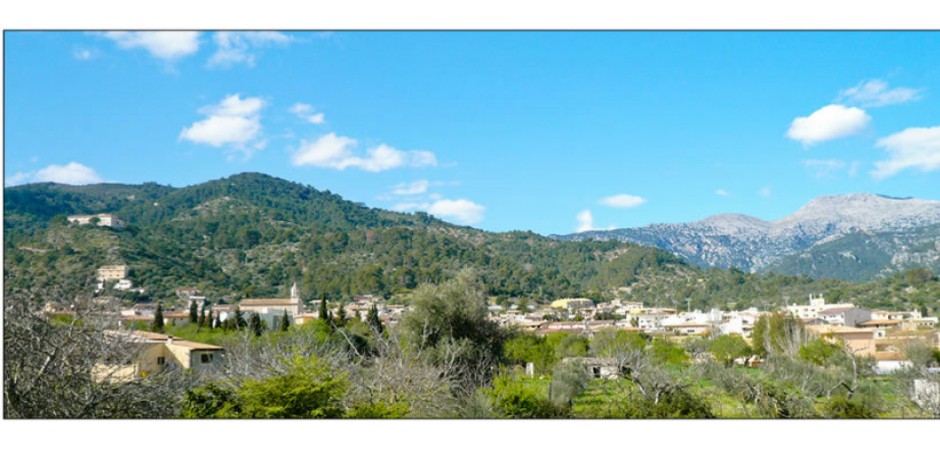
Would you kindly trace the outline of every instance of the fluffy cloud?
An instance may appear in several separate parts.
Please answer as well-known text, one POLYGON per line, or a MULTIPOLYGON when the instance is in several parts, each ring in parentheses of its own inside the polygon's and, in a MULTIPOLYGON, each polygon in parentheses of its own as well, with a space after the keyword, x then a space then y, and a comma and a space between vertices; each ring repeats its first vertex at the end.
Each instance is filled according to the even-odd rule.
POLYGON ((96 52, 88 49, 81 48, 73 51, 73 57, 81 61, 88 61, 94 59, 96 56, 96 52))
POLYGON ((242 100, 239 94, 234 94, 223 99, 219 104, 207 106, 200 109, 199 113, 207 116, 205 119, 194 123, 189 127, 183 129, 178 138, 200 144, 209 145, 215 147, 229 146, 248 157, 256 150, 264 147, 264 142, 259 139, 262 128, 260 121, 260 111, 264 105, 264 101, 257 97, 248 97, 242 100))
POLYGON ((626 194, 619 194, 601 199, 599 203, 609 206, 619 208, 630 208, 638 206, 646 202, 645 198, 626 194))
POLYGON ((872 119, 864 110, 854 107, 832 104, 817 110, 807 117, 798 117, 794 119, 787 133, 788 138, 799 141, 805 145, 810 145, 821 142, 853 135, 865 129, 872 119))
POLYGON ((130 49, 141 48, 146 50, 154 57, 168 61, 173 61, 179 58, 190 55, 199 50, 199 33, 187 31, 161 31, 157 32, 104 32, 104 37, 113 40, 121 49, 130 49))
POLYGON ((207 64, 211 67, 229 67, 236 64, 244 64, 250 67, 254 66, 256 56, 253 50, 270 45, 285 45, 292 41, 291 37, 282 33, 270 31, 260 32, 218 32, 213 35, 213 40, 217 47, 216 51, 209 60, 207 64))
POLYGON ((772 195, 772 191, 770 187, 766 186, 758 190, 757 194, 763 197, 769 197, 772 195))
POLYGON ((417 195, 426 193, 430 185, 429 180, 419 180, 409 183, 400 183, 393 187, 392 194, 399 196, 404 196, 417 195))
POLYGON ((483 220, 483 216, 485 207, 469 200, 463 199, 452 200, 446 199, 442 199, 429 203, 403 203, 396 205, 393 209, 401 211, 411 211, 422 210, 432 215, 446 219, 452 220, 458 223, 468 225, 478 223, 483 220))
POLYGON ((730 193, 726 190, 722 188, 718 188, 720 189, 716 189, 715 194, 716 195, 723 197, 727 197, 730 196, 730 193))
POLYGON ((581 232, 590 231, 595 229, 594 225, 593 216, 590 210, 584 210, 577 214, 576 218, 578 223, 576 230, 576 232, 581 232))
POLYGON ((316 167, 344 170, 351 167, 371 172, 379 172, 400 167, 410 167, 437 166, 437 160, 433 153, 425 151, 401 151, 384 144, 366 150, 365 156, 357 156, 353 151, 357 143, 355 139, 339 136, 334 133, 329 133, 312 142, 303 140, 299 148, 293 155, 291 159, 293 165, 298 166, 308 165, 316 167))
POLYGON ((919 89, 907 88, 901 87, 889 89, 886 82, 876 79, 860 82, 857 86, 840 91, 838 100, 845 103, 858 104, 865 107, 877 107, 908 102, 920 99, 923 90, 919 89))
POLYGON ((322 113, 314 113, 314 109, 311 105, 303 103, 297 103, 291 107, 289 111, 298 117, 310 123, 319 125, 325 121, 325 115, 322 113))
POLYGON ((892 176, 905 169, 918 169, 924 172, 940 169, 940 126, 928 128, 909 128, 881 139, 877 141, 876 146, 884 149, 888 154, 888 160, 875 162, 875 169, 872 173, 873 177, 880 179, 892 176))
POLYGON ((832 175, 836 172, 844 169, 847 165, 845 161, 832 159, 828 160, 807 160, 803 162, 804 167, 812 171, 817 178, 824 178, 832 175))
POLYGON ((22 172, 15 174, 4 181, 7 186, 33 182, 50 182, 73 185, 82 185, 100 183, 104 181, 93 169, 76 162, 70 162, 64 166, 56 165, 50 165, 44 168, 34 172, 22 172))

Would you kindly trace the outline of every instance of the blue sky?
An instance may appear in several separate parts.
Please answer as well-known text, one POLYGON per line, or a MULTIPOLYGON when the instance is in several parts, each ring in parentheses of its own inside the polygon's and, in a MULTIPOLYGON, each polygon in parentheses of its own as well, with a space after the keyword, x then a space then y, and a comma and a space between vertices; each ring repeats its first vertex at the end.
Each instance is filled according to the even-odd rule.
POLYGON ((732 211, 771 220, 783 217, 816 196, 860 192, 940 200, 940 34, 911 32, 524 32, 149 33, 9 32, 5 33, 5 185, 42 181, 139 183, 149 181, 181 187, 248 171, 261 172, 314 186, 375 207, 405 211, 424 210, 447 220, 494 231, 529 230, 544 234, 694 220, 732 211))

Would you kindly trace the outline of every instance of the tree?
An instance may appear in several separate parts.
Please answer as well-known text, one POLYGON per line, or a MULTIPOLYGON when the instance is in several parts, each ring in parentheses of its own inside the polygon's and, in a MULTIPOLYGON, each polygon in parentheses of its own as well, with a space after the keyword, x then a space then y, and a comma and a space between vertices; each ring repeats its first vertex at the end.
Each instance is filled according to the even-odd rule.
POLYGON ((320 302, 318 306, 318 318, 322 321, 326 321, 329 314, 329 310, 327 304, 326 298, 326 294, 322 294, 321 297, 320 302))
POLYGON ((280 323, 280 328, 279 326, 280 331, 285 332, 290 328, 290 322, 287 311, 285 310, 282 316, 280 323))
POLYGON ((448 364, 464 386, 480 385, 488 380, 501 355, 504 336, 496 323, 489 320, 485 291, 479 278, 474 270, 462 270, 456 278, 438 285, 423 285, 414 291, 411 301, 411 310, 404 315, 399 326, 407 343, 419 350, 429 350, 429 356, 439 364, 448 364))
POLYGON ((204 308, 203 311, 203 316, 201 321, 198 314, 198 309, 197 304, 195 300, 191 300, 189 307, 189 315, 190 323, 199 323, 200 325, 204 325, 204 308))
POLYGON ((222 323, 221 318, 220 316, 216 316, 215 319, 215 321, 213 325, 213 328, 218 329, 222 327, 222 323))
POLYGON ((708 343, 708 350, 716 360, 721 363, 726 367, 731 367, 736 359, 751 355, 751 348, 747 343, 740 335, 732 334, 726 334, 718 337, 708 343))
POLYGON ((162 304, 158 304, 155 312, 153 321, 151 325, 151 331, 156 332, 163 332, 165 328, 162 305, 162 304))
POLYGON ((198 316, 198 317, 197 321, 192 321, 192 311, 190 311, 191 321, 191 323, 197 323, 199 327, 204 327, 208 324, 206 322, 207 318, 205 310, 205 308, 202 308, 198 316))
POLYGON ((240 329, 245 328, 248 324, 244 317, 244 315, 240 309, 240 308, 237 304, 234 309, 233 324, 235 329, 240 329))
POLYGON ((249 323, 250 329, 256 336, 260 337, 265 328, 263 323, 259 314, 253 312, 250 316, 249 323))
POLYGON ((373 303, 367 315, 367 321, 368 325, 372 328, 374 332, 380 334, 384 331, 384 327, 379 315, 376 304, 373 303))
POLYGON ((215 322, 213 320, 213 313, 211 308, 206 316, 205 324, 206 323, 207 328, 213 328, 217 326, 215 322))
POLYGON ((333 322, 335 326, 340 328, 345 327, 348 321, 347 316, 346 310, 344 302, 340 302, 338 308, 336 316, 333 322))

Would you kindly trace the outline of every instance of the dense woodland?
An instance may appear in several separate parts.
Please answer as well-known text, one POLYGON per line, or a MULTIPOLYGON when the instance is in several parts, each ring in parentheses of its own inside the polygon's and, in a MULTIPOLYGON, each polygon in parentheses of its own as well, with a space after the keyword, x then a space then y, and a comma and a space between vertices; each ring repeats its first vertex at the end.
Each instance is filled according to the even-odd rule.
POLYGON ((296 280, 306 301, 325 296, 335 301, 366 293, 407 300, 408 294, 421 284, 444 282, 465 266, 477 269, 486 283, 487 295, 499 302, 522 300, 540 302, 567 296, 586 296, 600 302, 614 297, 666 307, 691 304, 692 308, 768 308, 786 303, 804 303, 809 293, 823 293, 831 301, 850 301, 867 307, 937 310, 940 282, 932 272, 916 269, 885 279, 862 282, 816 280, 799 276, 748 273, 696 267, 658 249, 617 242, 558 242, 530 232, 491 233, 449 224, 423 213, 405 214, 364 207, 329 192, 260 174, 249 173, 179 189, 155 184, 70 186, 45 183, 6 188, 4 273, 6 293, 35 286, 57 285, 70 280, 89 281, 101 264, 128 264, 134 284, 147 290, 144 295, 111 292, 132 301, 170 301, 177 286, 196 286, 215 300, 232 301, 248 297, 286 296, 288 287, 296 280), (68 214, 112 212, 129 222, 125 230, 67 223, 68 214))

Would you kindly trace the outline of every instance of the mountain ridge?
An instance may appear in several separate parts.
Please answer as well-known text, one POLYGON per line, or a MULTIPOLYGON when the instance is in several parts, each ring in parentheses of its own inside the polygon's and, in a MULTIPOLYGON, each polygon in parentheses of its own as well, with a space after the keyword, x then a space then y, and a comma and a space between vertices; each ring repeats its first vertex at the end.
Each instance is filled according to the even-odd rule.
MULTIPOLYGON (((792 214, 774 221, 767 221, 749 215, 730 213, 713 215, 698 221, 673 224, 655 224, 644 227, 585 232, 568 235, 551 235, 552 238, 563 240, 615 240, 653 246, 676 254, 698 265, 723 268, 734 267, 750 271, 761 271, 792 255, 808 251, 815 247, 855 233, 896 233, 940 223, 940 201, 892 197, 876 194, 858 193, 824 196, 812 199, 792 214)), ((821 277, 834 276, 826 271, 807 270, 802 265, 784 264, 787 273, 821 277), (799 265, 805 270, 795 270, 799 265)), ((894 262, 887 272, 903 269, 903 264, 894 262)), ((889 260, 899 260, 888 248, 889 260)), ((876 273, 886 272, 883 266, 876 273)))

